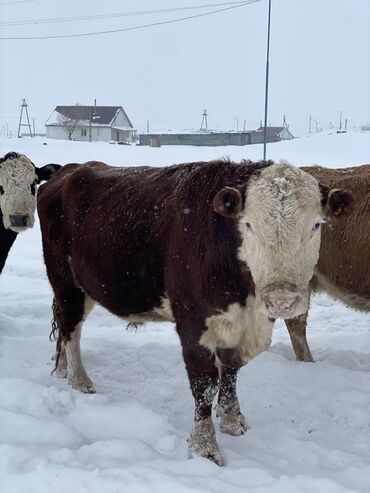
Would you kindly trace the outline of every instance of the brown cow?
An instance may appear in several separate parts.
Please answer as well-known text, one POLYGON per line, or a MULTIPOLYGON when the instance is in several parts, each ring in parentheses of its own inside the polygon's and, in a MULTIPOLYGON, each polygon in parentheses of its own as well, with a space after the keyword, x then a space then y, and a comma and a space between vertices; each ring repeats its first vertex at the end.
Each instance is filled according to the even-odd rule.
MULTIPOLYGON (((352 214, 338 218, 335 216, 323 227, 319 261, 316 270, 316 274, 312 283, 312 289, 316 292, 325 292, 352 308, 366 312, 370 312, 370 164, 344 169, 329 169, 316 166, 301 168, 323 183, 331 188, 342 188, 350 191, 354 198, 352 214)), ((313 361, 306 337, 307 313, 286 322, 297 360, 308 362, 313 361)))
POLYGON ((269 346, 275 317, 290 318, 306 312, 308 307, 308 287, 318 258, 320 242, 320 225, 327 215, 339 212, 348 203, 348 195, 341 191, 321 191, 317 180, 308 174, 287 164, 216 161, 155 168, 118 168, 95 162, 67 165, 38 193, 38 205, 47 273, 54 291, 54 331, 57 336, 56 374, 68 377, 73 388, 93 394, 94 387, 83 366, 80 353, 80 337, 82 324, 95 301, 116 315, 134 323, 150 320, 175 320, 195 403, 195 418, 189 441, 190 451, 222 464, 211 416, 212 404, 220 382, 218 411, 221 419, 221 431, 234 435, 245 433, 246 425, 236 395, 236 370, 269 346))

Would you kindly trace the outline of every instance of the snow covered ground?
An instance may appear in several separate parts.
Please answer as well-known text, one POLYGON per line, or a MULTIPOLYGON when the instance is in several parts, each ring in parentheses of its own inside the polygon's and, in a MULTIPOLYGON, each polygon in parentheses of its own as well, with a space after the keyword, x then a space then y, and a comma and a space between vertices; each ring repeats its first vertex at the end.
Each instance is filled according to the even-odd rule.
MULTIPOLYGON (((43 265, 38 222, 34 229, 18 236, 0 280, 0 493, 118 492, 141 493, 235 492, 278 493, 345 493, 370 491, 370 316, 352 311, 325 296, 316 297, 312 305, 308 335, 316 364, 307 364, 295 362, 286 329, 281 322, 276 324, 272 347, 240 371, 239 397, 251 428, 243 437, 231 437, 218 433, 218 441, 227 465, 221 468, 203 458, 187 459, 186 439, 192 423, 193 404, 175 330, 171 324, 149 324, 135 332, 126 329, 124 323, 97 307, 86 321, 82 344, 85 366, 96 386, 97 395, 85 395, 71 389, 65 381, 51 376, 53 345, 49 342, 51 294, 43 265)), ((163 147, 158 149, 72 142, 15 139, 0 141, 0 156, 11 150, 25 153, 38 165, 98 159, 117 165, 160 164, 210 159, 227 155, 233 159, 261 157, 262 146, 217 148, 163 147)), ((294 164, 317 164, 339 167, 370 162, 370 134, 348 134, 312 137, 268 146, 269 158, 286 158, 294 164)))

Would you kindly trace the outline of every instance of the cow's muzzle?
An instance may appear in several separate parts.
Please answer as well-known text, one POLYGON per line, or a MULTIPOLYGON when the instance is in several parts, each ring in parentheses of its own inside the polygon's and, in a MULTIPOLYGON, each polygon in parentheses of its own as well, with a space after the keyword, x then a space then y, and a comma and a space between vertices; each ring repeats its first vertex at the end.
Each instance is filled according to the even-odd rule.
POLYGON ((30 216, 28 215, 10 215, 9 220, 10 220, 10 224, 12 228, 18 228, 23 229, 28 227, 30 222, 30 216))
POLYGON ((265 304, 266 309, 271 317, 276 318, 280 318, 287 319, 295 317, 298 313, 298 308, 301 304, 302 298, 297 292, 293 292, 282 290, 276 290, 268 293, 264 295, 263 299, 265 304))

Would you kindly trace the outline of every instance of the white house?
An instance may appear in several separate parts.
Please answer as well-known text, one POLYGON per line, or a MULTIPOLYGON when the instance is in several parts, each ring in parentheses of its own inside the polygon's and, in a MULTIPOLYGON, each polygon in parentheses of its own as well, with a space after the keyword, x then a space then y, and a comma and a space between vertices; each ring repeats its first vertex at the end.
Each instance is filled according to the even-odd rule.
POLYGON ((122 106, 91 106, 76 105, 72 106, 57 106, 45 124, 47 137, 54 139, 61 139, 81 141, 115 141, 127 144, 136 143, 137 139, 137 133, 122 106))

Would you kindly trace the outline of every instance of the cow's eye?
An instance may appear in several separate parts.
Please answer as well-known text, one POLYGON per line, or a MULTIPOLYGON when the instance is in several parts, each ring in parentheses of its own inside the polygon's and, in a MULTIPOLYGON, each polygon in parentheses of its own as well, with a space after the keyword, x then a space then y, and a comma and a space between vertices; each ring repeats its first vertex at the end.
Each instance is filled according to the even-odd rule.
POLYGON ((246 228, 250 230, 251 228, 252 230, 252 227, 250 223, 248 222, 246 222, 246 228))
POLYGON ((3 195, 4 193, 4 188, 3 190, 2 186, 0 186, 0 195, 3 195))
POLYGON ((318 230, 320 227, 320 222, 316 222, 313 227, 312 229, 314 230, 318 230))

